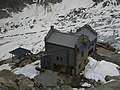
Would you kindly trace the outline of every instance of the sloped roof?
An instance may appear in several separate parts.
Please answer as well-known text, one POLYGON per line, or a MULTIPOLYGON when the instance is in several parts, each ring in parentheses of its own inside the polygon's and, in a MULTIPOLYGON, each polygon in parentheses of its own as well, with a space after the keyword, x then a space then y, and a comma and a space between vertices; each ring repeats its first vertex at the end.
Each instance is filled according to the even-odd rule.
POLYGON ((46 39, 46 43, 47 42, 54 44, 65 46, 72 48, 74 48, 77 41, 78 37, 74 35, 63 33, 57 31, 53 31, 49 37, 49 38, 46 39))
POLYGON ((71 34, 63 33, 57 30, 52 27, 52 29, 50 30, 45 38, 46 42, 54 44, 68 47, 73 48, 74 48, 78 40, 79 36, 81 36, 83 34, 89 37, 89 40, 92 41, 97 37, 97 33, 88 25, 84 25, 83 27, 78 30, 75 34, 71 34))
POLYGON ((90 26, 86 24, 87 25, 85 25, 81 28, 78 29, 75 35, 79 36, 83 34, 88 36, 91 42, 92 41, 97 37, 97 32, 90 27, 90 26))
POLYGON ((22 48, 18 48, 16 49, 11 51, 8 53, 15 54, 13 55, 21 57, 26 55, 26 53, 30 53, 30 50, 29 50, 22 48))

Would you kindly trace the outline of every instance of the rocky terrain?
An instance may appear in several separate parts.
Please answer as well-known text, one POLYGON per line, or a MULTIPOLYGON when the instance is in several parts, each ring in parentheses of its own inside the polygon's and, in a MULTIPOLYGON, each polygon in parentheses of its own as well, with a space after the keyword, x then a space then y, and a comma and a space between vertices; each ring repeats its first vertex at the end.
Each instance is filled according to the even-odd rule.
POLYGON ((119 87, 120 83, 120 76, 112 76, 114 77, 109 77, 109 80, 113 79, 113 81, 107 83, 102 85, 100 85, 94 88, 88 89, 89 90, 120 90, 120 85, 119 87))
POLYGON ((1 0, 0 3, 0 19, 5 18, 12 17, 11 13, 16 13, 21 12, 24 8, 25 6, 26 8, 27 4, 33 4, 33 1, 31 0, 1 0))
MULTIPOLYGON (((51 71, 47 70, 43 70, 39 68, 35 70, 36 67, 40 67, 39 65, 41 60, 29 62, 26 60, 24 60, 18 64, 14 63, 9 61, 2 61, 2 65, 0 65, 0 90, 47 90, 51 89, 58 90, 76 90, 78 87, 78 90, 119 90, 120 78, 120 68, 119 66, 109 62, 103 61, 97 61, 89 57, 90 62, 87 64, 85 70, 79 76, 75 77, 61 73, 51 71), (110 69, 111 71, 107 70, 110 69), (24 66, 23 64, 24 62, 24 66), (14 65, 14 69, 13 67, 14 65), (117 68, 119 69, 116 69, 117 68)), ((13 62, 15 60, 14 58, 13 62)))
POLYGON ((0 71, 0 90, 35 90, 34 84, 33 81, 32 81, 23 75, 22 74, 20 75, 16 75, 10 71, 8 70, 2 70, 4 71, 0 71))

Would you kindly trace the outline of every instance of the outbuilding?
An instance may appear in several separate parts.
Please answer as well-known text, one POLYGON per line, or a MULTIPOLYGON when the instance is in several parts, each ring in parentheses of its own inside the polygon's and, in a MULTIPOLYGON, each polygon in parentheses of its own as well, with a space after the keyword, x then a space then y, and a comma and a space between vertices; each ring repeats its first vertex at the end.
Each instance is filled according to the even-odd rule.
POLYGON ((28 55, 31 54, 30 50, 24 48, 18 47, 20 48, 17 48, 9 52, 11 55, 12 53, 12 59, 13 57, 14 56, 15 56, 19 58, 19 59, 28 55))

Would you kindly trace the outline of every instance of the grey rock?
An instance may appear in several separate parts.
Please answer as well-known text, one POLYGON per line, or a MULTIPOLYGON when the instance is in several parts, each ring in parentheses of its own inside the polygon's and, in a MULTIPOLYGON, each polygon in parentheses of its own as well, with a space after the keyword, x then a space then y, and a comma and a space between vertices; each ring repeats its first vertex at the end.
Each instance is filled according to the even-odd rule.
POLYGON ((89 90, 120 90, 120 81, 112 81, 107 83, 94 88, 88 89, 89 90))

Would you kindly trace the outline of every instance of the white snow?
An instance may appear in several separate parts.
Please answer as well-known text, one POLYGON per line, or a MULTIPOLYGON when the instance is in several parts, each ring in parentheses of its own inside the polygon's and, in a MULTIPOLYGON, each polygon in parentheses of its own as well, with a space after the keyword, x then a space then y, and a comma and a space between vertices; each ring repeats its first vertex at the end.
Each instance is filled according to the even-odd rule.
POLYGON ((88 57, 89 61, 90 62, 86 65, 84 73, 85 77, 89 79, 93 79, 97 81, 100 80, 103 82, 105 82, 105 79, 104 79, 106 75, 115 76, 120 75, 119 71, 118 71, 117 67, 119 67, 119 66, 110 62, 104 61, 105 60, 99 61, 97 61, 91 57, 88 57))
POLYGON ((14 72, 16 74, 22 74, 30 78, 34 78, 35 76, 39 74, 39 72, 35 70, 35 67, 39 65, 40 68, 40 60, 38 60, 36 61, 31 64, 29 64, 21 68, 17 68, 11 71, 14 72))
POLYGON ((15 70, 12 70, 10 64, 4 64, 0 66, 0 71, 5 70, 3 69, 9 70, 13 72, 18 75, 18 74, 22 74, 30 78, 34 78, 35 76, 39 74, 39 72, 35 70, 35 67, 39 66, 40 67, 41 67, 40 62, 40 60, 38 60, 36 61, 21 68, 18 68, 20 67, 13 69, 15 70))
MULTIPOLYGON (((47 33, 49 30, 51 25, 54 25, 55 27, 63 32, 67 32, 71 30, 75 31, 77 28, 81 27, 86 24, 87 24, 91 25, 93 29, 95 29, 98 33, 98 39, 99 41, 108 42, 113 46, 118 49, 120 49, 120 39, 118 39, 116 38, 120 36, 119 24, 120 22, 119 16, 120 10, 119 11, 120 5, 118 6, 110 5, 103 8, 103 2, 94 7, 92 7, 94 3, 92 0, 62 0, 62 3, 58 3, 54 5, 50 3, 48 5, 46 8, 46 10, 44 6, 40 5, 32 4, 34 5, 28 5, 23 11, 16 14, 14 13, 12 13, 13 18, 8 18, 0 20, 0 27, 2 27, 2 33, 6 27, 7 31, 8 30, 5 34, 4 32, 2 35, 0 31, 0 60, 3 60, 11 57, 11 56, 8 52, 16 48, 21 46, 30 50, 34 53, 37 53, 44 50, 44 38, 47 33), (73 11, 75 10, 79 12, 79 9, 82 7, 86 8, 85 10, 81 10, 79 14, 78 12, 78 17, 73 11), (16 28, 10 27, 13 25, 18 25, 21 27, 16 28), (113 36, 113 31, 116 30, 115 36, 113 36), (117 19, 113 18, 111 15, 118 17, 117 19), (64 16, 64 18, 59 18, 59 16, 64 16), (31 29, 30 30, 30 26, 35 26, 31 29), (7 27, 6 23, 10 24, 7 27), (36 21, 34 24, 33 21, 36 20, 36 21)), ((115 0, 110 0, 110 2, 116 3, 115 0)))
POLYGON ((73 88, 73 90, 86 90, 83 88, 78 88, 80 89, 76 88, 73 88))
POLYGON ((11 70, 11 66, 8 64, 4 64, 0 66, 0 71, 5 70, 3 69, 10 70, 11 70))
POLYGON ((91 87, 91 84, 87 83, 85 83, 80 86, 87 87, 91 87))
MULTIPOLYGON (((30 52, 37 53, 44 50, 44 38, 48 31, 49 31, 49 27, 55 23, 60 15, 65 15, 71 11, 69 10, 76 8, 83 7, 87 8, 92 6, 94 2, 93 2, 90 0, 63 0, 62 3, 58 3, 54 5, 50 3, 49 4, 46 8, 46 10, 44 6, 40 5, 32 4, 34 5, 28 5, 28 7, 24 8, 24 10, 23 11, 16 14, 14 13, 12 13, 13 18, 8 18, 0 20, 0 26, 2 27, 2 31, 0 33, 0 60, 3 60, 11 57, 11 56, 8 52, 16 48, 21 46, 25 48, 27 48, 32 51, 30 52), (17 28, 11 27, 13 25, 19 25, 21 26, 17 28), (8 30, 6 33, 1 34, 5 28, 8 30), (34 26, 34 28, 30 29, 30 26, 34 26), (36 21, 33 25, 33 21, 36 20, 36 21), (7 23, 8 23, 8 25, 4 25, 7 23)), ((58 25, 57 28, 62 27, 58 25)), ((66 33, 68 29, 69 30, 68 28, 66 31, 66 33)))

